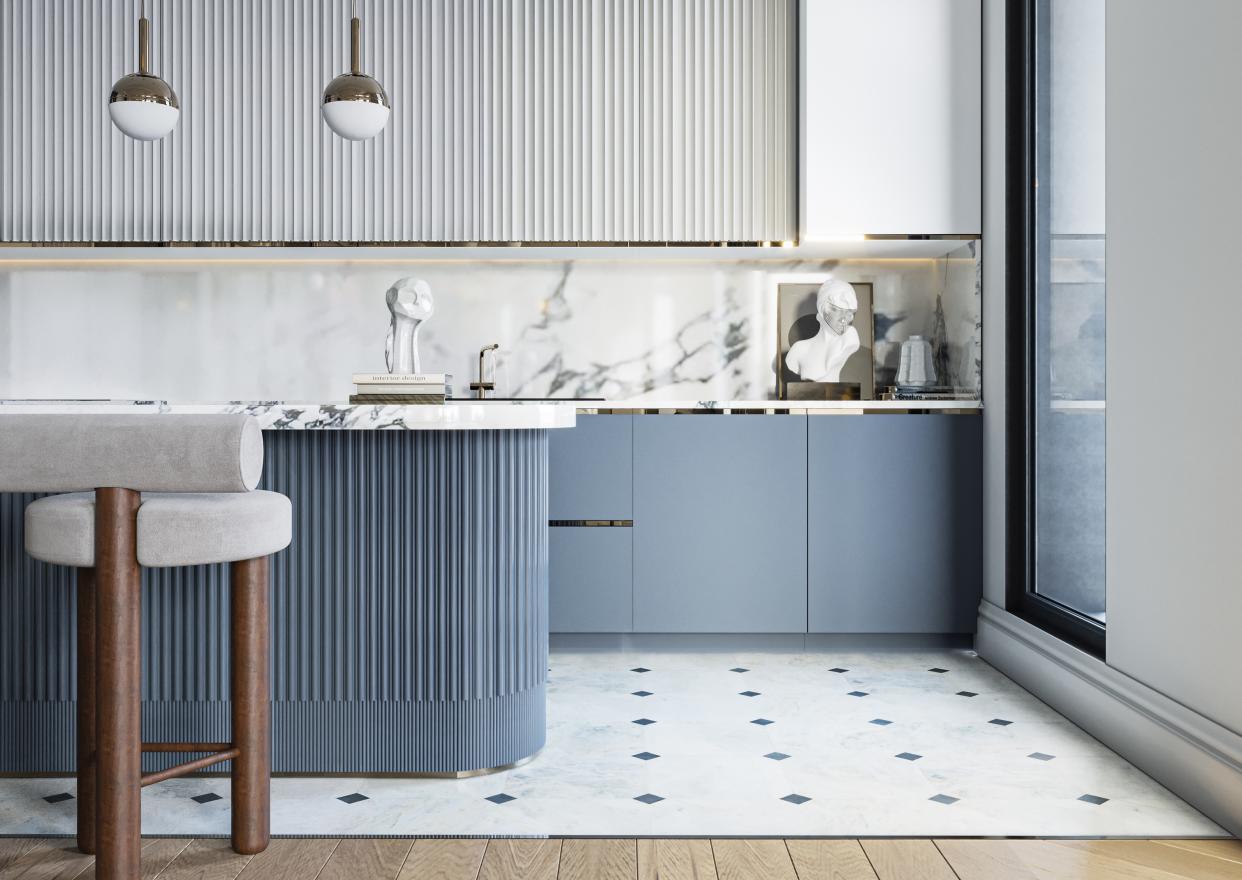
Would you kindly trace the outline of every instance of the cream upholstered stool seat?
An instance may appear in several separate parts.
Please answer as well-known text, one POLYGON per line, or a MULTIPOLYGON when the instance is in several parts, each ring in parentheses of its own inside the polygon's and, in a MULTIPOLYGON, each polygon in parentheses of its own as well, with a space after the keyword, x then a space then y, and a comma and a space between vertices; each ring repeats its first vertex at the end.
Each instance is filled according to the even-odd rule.
MULTIPOLYGON (((222 563, 266 557, 287 547, 291 541, 292 511, 288 497, 277 493, 259 490, 242 493, 141 493, 137 517, 136 551, 138 563, 144 567, 169 567, 222 563)), ((56 494, 30 503, 25 510, 25 550, 30 556, 45 562, 82 568, 95 567, 95 493, 56 494)))
POLYGON ((0 415, 0 492, 61 493, 31 501, 25 515, 25 545, 31 557, 77 570, 77 816, 79 849, 96 855, 95 870, 98 880, 131 880, 141 874, 141 787, 231 761, 233 848, 240 853, 260 853, 270 840, 271 717, 269 679, 269 557, 291 543, 291 501, 276 493, 256 490, 263 467, 263 439, 257 421, 246 415, 0 415), (141 624, 142 568, 212 564, 229 564, 230 620, 230 742, 143 742, 141 735, 141 624), (146 774, 142 772, 143 752, 202 755, 146 774))

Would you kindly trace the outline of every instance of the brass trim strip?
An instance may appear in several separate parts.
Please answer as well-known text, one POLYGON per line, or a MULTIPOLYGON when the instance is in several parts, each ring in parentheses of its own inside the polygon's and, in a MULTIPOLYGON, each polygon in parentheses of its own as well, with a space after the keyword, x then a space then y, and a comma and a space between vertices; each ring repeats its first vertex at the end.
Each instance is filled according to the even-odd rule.
POLYGON ((549 527, 619 527, 628 528, 633 527, 634 523, 633 519, 619 520, 570 520, 549 520, 549 527))
POLYGON ((653 408, 645 409, 575 408, 578 415, 793 415, 847 415, 914 414, 976 415, 982 415, 982 407, 942 408, 919 407, 914 401, 908 407, 896 408, 867 407, 863 401, 861 406, 830 408, 785 407, 759 408, 653 408))

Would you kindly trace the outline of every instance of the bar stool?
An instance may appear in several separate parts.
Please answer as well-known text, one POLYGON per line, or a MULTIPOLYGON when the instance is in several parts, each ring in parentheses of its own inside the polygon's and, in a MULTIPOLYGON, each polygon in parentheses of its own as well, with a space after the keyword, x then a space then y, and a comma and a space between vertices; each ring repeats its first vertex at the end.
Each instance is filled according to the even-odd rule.
POLYGON ((64 492, 33 501, 25 511, 25 550, 36 559, 77 568, 78 642, 78 845, 83 853, 96 853, 96 874, 103 880, 127 880, 140 876, 141 787, 228 760, 232 760, 232 845, 239 854, 265 850, 270 838, 270 750, 268 557, 290 544, 292 520, 290 499, 276 493, 255 490, 264 464, 262 436, 257 421, 246 415, 59 415, 0 415, 0 492, 64 492), (140 667, 141 567, 187 566, 230 562, 231 624, 231 743, 143 743, 141 739, 140 667), (143 752, 208 753, 154 773, 142 774, 143 752))

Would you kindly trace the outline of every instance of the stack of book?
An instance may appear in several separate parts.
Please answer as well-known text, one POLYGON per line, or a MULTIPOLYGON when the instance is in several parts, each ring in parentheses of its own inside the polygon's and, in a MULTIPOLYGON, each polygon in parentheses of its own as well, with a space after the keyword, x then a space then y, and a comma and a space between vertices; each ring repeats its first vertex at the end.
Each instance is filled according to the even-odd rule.
POLYGON ((443 404, 451 395, 451 376, 446 374, 417 374, 357 373, 352 376, 356 392, 350 396, 350 404, 377 405, 402 405, 443 404))

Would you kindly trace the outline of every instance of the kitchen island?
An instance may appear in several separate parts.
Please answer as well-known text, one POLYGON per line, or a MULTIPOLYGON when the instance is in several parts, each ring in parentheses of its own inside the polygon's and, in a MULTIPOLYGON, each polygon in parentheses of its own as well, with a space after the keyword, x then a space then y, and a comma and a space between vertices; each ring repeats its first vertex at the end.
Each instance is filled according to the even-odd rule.
MULTIPOLYGON (((273 768, 276 773, 463 775, 512 765, 533 756, 544 744, 548 629, 548 433, 575 424, 573 407, 504 404, 397 407, 264 403, 181 405, 154 402, 4 403, 0 415, 25 412, 254 412, 264 429, 266 459, 261 487, 286 494, 294 505, 293 545, 272 563, 273 768)), ((71 571, 31 560, 22 553, 22 511, 33 495, 0 494, 0 598, 11 613, 0 620, 7 661, 0 665, 0 739, 20 746, 5 750, 0 773, 64 773, 73 766, 74 624, 71 571)), ((143 571, 143 733, 146 740, 223 741, 228 739, 227 577, 224 565, 143 571)), ((149 769, 161 767, 161 756, 148 755, 149 769)))

